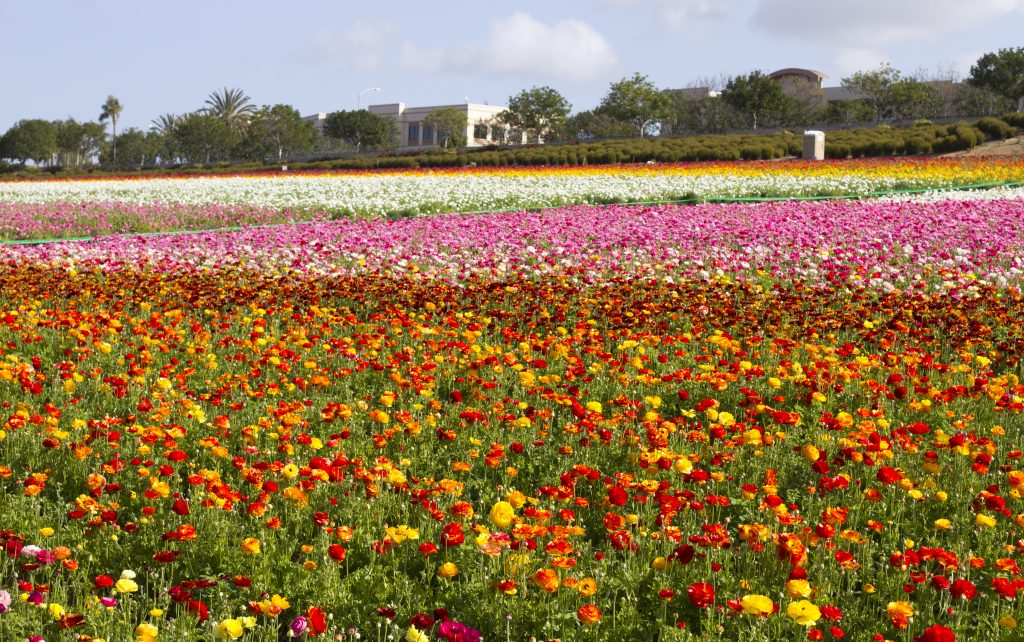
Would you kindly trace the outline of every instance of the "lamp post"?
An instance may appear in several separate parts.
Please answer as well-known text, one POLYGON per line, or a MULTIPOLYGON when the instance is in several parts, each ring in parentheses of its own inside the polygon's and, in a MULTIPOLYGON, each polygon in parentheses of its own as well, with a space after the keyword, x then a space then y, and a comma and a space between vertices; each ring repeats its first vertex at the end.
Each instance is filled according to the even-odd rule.
POLYGON ((373 91, 382 91, 382 89, 378 87, 373 87, 362 90, 358 95, 357 98, 357 111, 361 109, 361 99, 362 95, 368 92, 373 91))

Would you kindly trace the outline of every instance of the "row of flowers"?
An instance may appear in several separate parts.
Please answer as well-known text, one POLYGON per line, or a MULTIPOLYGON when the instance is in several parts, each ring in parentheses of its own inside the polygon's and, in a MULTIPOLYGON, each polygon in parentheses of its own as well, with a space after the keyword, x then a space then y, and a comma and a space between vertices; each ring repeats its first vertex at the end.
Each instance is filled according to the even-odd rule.
POLYGON ((827 287, 866 286, 875 290, 941 290, 988 285, 1019 287, 1024 268, 1024 190, 1002 191, 1003 199, 773 202, 766 203, 641 206, 580 206, 541 211, 478 215, 442 215, 394 221, 347 220, 247 229, 239 231, 145 237, 120 236, 94 240, 0 249, 0 261, 9 264, 57 265, 70 269, 195 271, 242 268, 309 276, 373 274, 454 282, 516 278, 567 278, 592 285, 618 279, 697 280, 723 279, 769 283, 800 282, 827 287))
MULTIPOLYGON (((930 160, 860 161, 814 164, 800 162, 744 164, 736 163, 484 170, 387 172, 338 174, 295 174, 130 180, 61 180, 0 183, 0 203, 50 203, 59 210, 78 207, 67 203, 183 204, 188 209, 200 205, 244 205, 256 208, 288 209, 310 216, 317 212, 374 217, 398 213, 408 214, 502 210, 593 203, 650 201, 654 200, 867 194, 874 192, 1024 180, 1024 163, 934 159, 930 160)), ((132 218, 131 207, 123 215, 132 218)))

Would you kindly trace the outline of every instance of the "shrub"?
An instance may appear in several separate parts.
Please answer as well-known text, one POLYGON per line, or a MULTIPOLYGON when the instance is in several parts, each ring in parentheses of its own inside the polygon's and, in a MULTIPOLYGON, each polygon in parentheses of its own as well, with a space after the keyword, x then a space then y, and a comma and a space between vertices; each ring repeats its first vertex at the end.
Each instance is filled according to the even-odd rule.
POLYGON ((991 117, 985 117, 977 121, 974 126, 981 131, 990 139, 997 139, 1001 140, 1012 137, 1016 133, 1016 128, 1003 120, 991 117))
POLYGON ((1003 115, 1000 119, 1018 130, 1024 129, 1024 112, 1012 112, 1003 115))

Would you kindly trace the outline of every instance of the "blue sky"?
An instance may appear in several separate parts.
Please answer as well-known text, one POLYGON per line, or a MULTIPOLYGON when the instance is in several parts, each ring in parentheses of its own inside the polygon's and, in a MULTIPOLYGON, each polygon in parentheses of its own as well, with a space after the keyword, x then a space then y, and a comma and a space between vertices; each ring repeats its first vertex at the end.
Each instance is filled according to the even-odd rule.
POLYGON ((379 86, 383 91, 364 94, 362 103, 451 104, 469 100, 503 105, 509 96, 533 85, 550 85, 567 97, 576 111, 595 107, 611 83, 639 71, 662 87, 692 86, 697 79, 794 66, 816 69, 828 75, 825 85, 838 85, 844 75, 888 61, 903 71, 951 69, 965 75, 979 55, 1003 47, 1023 46, 1024 0, 701 0, 522 0, 511 5, 473 0, 411 2, 184 0, 164 4, 143 0, 0 0, 0 39, 8 53, 0 105, 0 133, 21 118, 96 120, 106 97, 113 93, 123 105, 120 127, 146 127, 161 113, 181 113, 199 108, 211 92, 224 86, 242 88, 258 104, 288 103, 305 114, 355 108, 360 90, 379 86))

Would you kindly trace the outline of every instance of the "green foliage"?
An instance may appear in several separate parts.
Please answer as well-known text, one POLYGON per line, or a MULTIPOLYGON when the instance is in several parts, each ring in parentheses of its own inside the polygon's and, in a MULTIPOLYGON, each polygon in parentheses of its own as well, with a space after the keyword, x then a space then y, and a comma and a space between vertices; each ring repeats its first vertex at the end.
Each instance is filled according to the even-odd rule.
POLYGON ((1019 130, 1024 128, 1024 112, 1010 112, 1012 113, 1007 113, 1001 116, 1001 120, 1005 122, 1019 130))
POLYGON ((230 128, 224 120, 204 113, 194 113, 186 115, 178 120, 171 137, 172 141, 171 147, 175 155, 190 163, 208 163, 228 159, 232 150, 239 142, 239 135, 230 128))
POLYGON ((120 114, 123 108, 118 99, 111 94, 101 107, 101 113, 99 117, 100 123, 108 119, 111 121, 112 133, 111 137, 112 147, 112 157, 116 163, 116 148, 117 126, 120 114))
POLYGON ((273 106, 264 106, 253 113, 239 146, 235 150, 235 156, 244 159, 273 159, 280 161, 285 158, 308 153, 313 150, 317 137, 317 133, 311 122, 303 120, 299 112, 289 105, 278 104, 273 106))
POLYGON ((759 117, 779 114, 787 107, 787 99, 778 83, 764 74, 760 71, 754 71, 744 76, 738 76, 730 79, 721 95, 723 101, 745 115, 750 123, 753 129, 757 130, 759 117))
POLYGON ((437 137, 443 149, 465 146, 467 142, 466 137, 468 123, 466 113, 458 108, 446 107, 432 112, 422 121, 423 125, 431 128, 437 132, 437 137))
POLYGON ((603 112, 613 119, 632 124, 635 136, 642 137, 652 132, 658 122, 671 116, 672 112, 672 104, 668 97, 643 75, 636 72, 632 77, 623 79, 611 85, 609 92, 602 100, 600 105, 596 111, 603 112))
POLYGON ((953 101, 953 107, 956 114, 962 117, 997 116, 1013 108, 1014 102, 987 89, 976 87, 965 82, 958 89, 953 101))
POLYGON ((974 125, 985 134, 988 138, 1001 140, 1012 137, 1016 131, 1015 127, 1000 119, 989 117, 979 119, 974 125))
POLYGON ((324 125, 324 136, 345 142, 357 151, 384 150, 393 150, 398 146, 400 133, 397 125, 394 120, 386 116, 380 116, 364 110, 334 112, 328 115, 324 125))
POLYGON ((842 80, 842 86, 850 91, 855 95, 861 96, 873 110, 875 123, 879 122, 886 117, 891 107, 891 93, 894 86, 902 80, 901 73, 886 62, 875 70, 867 72, 858 72, 842 80))
POLYGON ((1016 102, 1018 111, 1024 111, 1024 47, 1001 49, 997 52, 992 52, 984 54, 971 69, 968 82, 975 87, 986 89, 1016 102))
POLYGON ((563 128, 572 105, 557 91, 547 86, 534 88, 526 89, 508 99, 508 109, 498 114, 497 120, 513 128, 541 134, 549 137, 548 132, 557 134, 563 128))
POLYGON ((245 129, 248 123, 257 111, 250 98, 245 92, 239 89, 225 87, 219 91, 212 92, 205 102, 206 106, 202 111, 206 114, 222 119, 234 132, 239 133, 245 129))
POLYGON ((945 107, 943 97, 934 86, 911 79, 903 79, 893 85, 890 90, 888 95, 890 115, 901 120, 939 118, 944 115, 945 107))
POLYGON ((10 128, 0 140, 0 157, 18 161, 22 163, 31 160, 40 165, 51 161, 57 152, 57 128, 54 123, 40 119, 21 120, 10 128))

